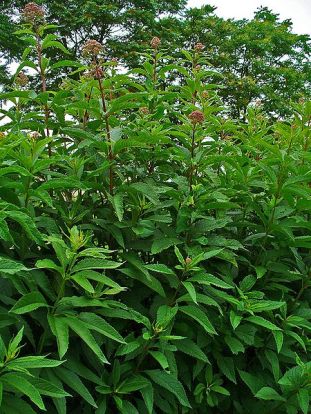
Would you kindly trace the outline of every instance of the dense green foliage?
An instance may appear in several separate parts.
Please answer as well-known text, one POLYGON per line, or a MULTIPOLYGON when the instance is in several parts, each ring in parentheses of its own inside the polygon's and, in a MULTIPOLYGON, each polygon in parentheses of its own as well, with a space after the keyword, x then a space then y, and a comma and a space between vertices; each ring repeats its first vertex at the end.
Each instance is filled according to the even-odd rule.
POLYGON ((311 175, 310 102, 294 102, 292 119, 272 122, 257 108, 249 109, 243 122, 232 119, 219 103, 216 84, 209 83, 210 67, 202 44, 183 51, 181 59, 175 60, 161 49, 160 40, 155 37, 140 59, 142 65, 125 73, 113 60, 106 59, 100 44, 90 41, 84 44, 81 62, 67 60, 53 61, 51 50, 68 53, 49 25, 43 25, 38 10, 33 7, 26 16, 32 23, 17 33, 27 45, 15 81, 15 90, 0 94, 1 99, 9 103, 3 113, 0 140, 0 410, 1 414, 65 413, 182 414, 237 413, 307 414, 311 389, 310 328, 311 225, 310 220, 311 175), (52 91, 49 87, 49 77, 70 71, 60 87, 52 91), (30 91, 23 71, 27 67, 31 68, 37 89, 30 91))
MULTIPOLYGON (((133 68, 139 64, 137 52, 142 53, 148 45, 150 36, 157 36, 161 37, 163 47, 174 53, 174 58, 181 58, 181 48, 189 48, 199 41, 206 46, 206 55, 210 64, 218 72, 210 75, 210 81, 218 83, 223 87, 218 94, 223 103, 231 110, 231 115, 245 120, 248 107, 256 102, 261 101, 262 109, 271 117, 290 115, 290 108, 286 102, 306 96, 310 97, 311 84, 310 49, 310 37, 306 35, 298 35, 292 32, 292 24, 290 20, 281 21, 277 14, 265 8, 258 9, 251 20, 223 19, 217 16, 215 7, 208 5, 201 8, 186 9, 186 1, 180 0, 168 1, 164 0, 148 1, 69 0, 62 2, 55 0, 39 1, 46 8, 48 22, 57 24, 61 40, 70 52, 71 59, 79 58, 82 44, 90 37, 105 44, 106 56, 115 57, 123 64, 133 68)), ((17 13, 28 2, 24 0, 4 0, 0 5, 2 16, 0 22, 0 55, 5 63, 16 57, 20 56, 25 45, 13 35, 18 22, 17 13)), ((58 50, 50 50, 49 55, 58 59, 63 53, 58 50)))

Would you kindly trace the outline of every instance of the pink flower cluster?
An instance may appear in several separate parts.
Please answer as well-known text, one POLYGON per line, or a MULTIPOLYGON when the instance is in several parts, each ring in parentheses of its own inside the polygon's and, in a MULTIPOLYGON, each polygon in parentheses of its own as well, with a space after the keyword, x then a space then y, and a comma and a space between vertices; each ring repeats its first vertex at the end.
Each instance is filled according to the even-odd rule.
POLYGON ((198 124, 202 124, 204 121, 204 114, 200 110, 196 110, 192 112, 191 112, 188 117, 191 121, 193 125, 198 124))
POLYGON ((103 47, 98 41, 90 39, 89 41, 88 39, 82 47, 82 55, 85 57, 95 57, 99 55, 103 50, 103 47))
POLYGON ((27 23, 36 24, 44 21, 45 12, 44 11, 42 7, 35 3, 31 2, 31 3, 26 4, 23 10, 22 14, 23 18, 27 23))

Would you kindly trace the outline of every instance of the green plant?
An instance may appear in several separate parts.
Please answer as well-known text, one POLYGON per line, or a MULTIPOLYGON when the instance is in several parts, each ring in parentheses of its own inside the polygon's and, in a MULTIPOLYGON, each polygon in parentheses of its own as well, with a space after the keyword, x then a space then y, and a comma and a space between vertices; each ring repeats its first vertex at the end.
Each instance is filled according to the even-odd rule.
POLYGON ((0 95, 1 99, 10 101, 12 105, 2 111, 5 121, 1 127, 0 152, 0 244, 0 335, 0 382, 3 388, 0 413, 8 414, 41 412, 45 407, 48 413, 185 413, 308 413, 311 384, 310 345, 310 222, 310 102, 295 103, 292 119, 271 123, 258 109, 248 110, 246 123, 230 118, 219 104, 215 85, 208 84, 208 61, 202 44, 183 52, 183 57, 174 63, 157 38, 153 39, 149 49, 140 57, 141 67, 126 72, 106 56, 101 45, 93 41, 85 43, 82 63, 66 60, 54 62, 46 56, 51 47, 63 48, 56 35, 50 33, 55 27, 45 23, 40 8, 32 6, 30 18, 19 34, 29 44, 16 75, 16 89, 0 95), (57 90, 50 90, 49 73, 69 67, 74 69, 57 90), (28 91, 25 76, 20 74, 27 66, 37 72, 37 89, 28 91))

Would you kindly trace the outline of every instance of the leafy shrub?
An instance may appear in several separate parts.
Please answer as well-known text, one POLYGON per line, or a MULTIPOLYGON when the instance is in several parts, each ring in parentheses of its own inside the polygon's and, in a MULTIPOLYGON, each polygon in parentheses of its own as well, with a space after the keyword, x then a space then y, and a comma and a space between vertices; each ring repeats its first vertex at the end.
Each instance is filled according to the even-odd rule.
POLYGON ((152 39, 151 47, 141 58, 141 68, 126 72, 113 61, 107 61, 101 45, 91 40, 84 45, 82 63, 69 61, 50 62, 49 48, 66 50, 36 7, 32 6, 24 15, 28 23, 19 33, 28 45, 15 79, 16 89, 0 95, 12 105, 1 110, 4 116, 0 144, 1 245, 0 268, 1 275, 0 412, 6 414, 31 414, 46 409, 48 413, 172 413, 308 413, 311 384, 310 343, 310 234, 310 103, 295 104, 296 116, 290 121, 268 122, 256 108, 249 111, 246 124, 230 119, 218 104, 216 86, 205 83, 209 70, 202 44, 183 52, 184 59, 175 63, 166 52, 161 51, 160 39, 152 39), (58 90, 50 90, 48 74, 56 70, 64 72, 64 81, 58 90), (34 90, 28 88, 28 77, 20 71, 28 66, 40 76, 33 76, 34 90))

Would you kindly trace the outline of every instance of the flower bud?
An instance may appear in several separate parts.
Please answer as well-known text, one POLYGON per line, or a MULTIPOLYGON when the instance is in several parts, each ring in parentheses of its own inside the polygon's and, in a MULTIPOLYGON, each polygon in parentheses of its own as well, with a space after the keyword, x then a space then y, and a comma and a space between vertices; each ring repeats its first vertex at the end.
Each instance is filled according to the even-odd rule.
POLYGON ((102 68, 100 67, 96 67, 91 70, 91 74, 95 79, 99 79, 103 78, 104 72, 102 68))
POLYGON ((192 261, 193 260, 189 257, 188 256, 185 260, 186 265, 189 265, 192 261))
POLYGON ((161 41, 159 37, 153 37, 150 43, 150 46, 154 49, 158 49, 159 45, 160 47, 161 41))
POLYGON ((149 113, 149 109, 146 107, 141 107, 139 110, 139 112, 143 115, 148 115, 149 113))
POLYGON ((202 98, 207 99, 209 96, 209 94, 207 90, 204 90, 201 94, 202 98))
POLYGON ((89 41, 88 39, 82 47, 82 55, 85 57, 96 57, 103 51, 103 47, 98 41, 90 39, 89 41))
POLYGON ((199 111, 200 110, 196 110, 191 113, 190 114, 188 117, 191 121, 193 125, 197 124, 202 124, 204 121, 204 116, 203 112, 199 111))
POLYGON ((24 21, 31 24, 36 24, 44 22, 44 19, 45 13, 42 7, 35 3, 31 2, 31 3, 26 4, 22 12, 22 16, 24 21))
POLYGON ((23 72, 19 72, 15 80, 15 83, 19 86, 23 87, 27 85, 29 83, 29 79, 27 75, 23 72))
POLYGON ((194 49, 196 52, 200 52, 204 50, 203 49, 206 47, 201 43, 197 43, 194 47, 194 49))
POLYGON ((34 140, 38 139, 40 137, 40 133, 36 131, 30 133, 30 138, 34 140))

